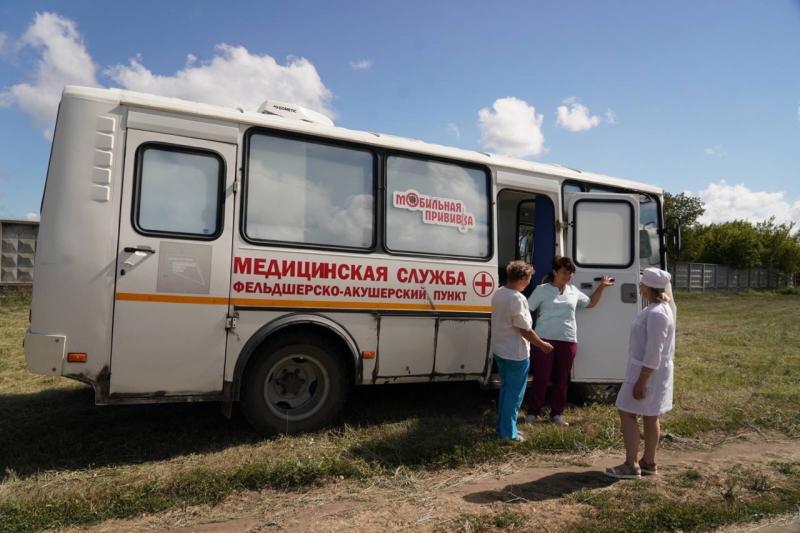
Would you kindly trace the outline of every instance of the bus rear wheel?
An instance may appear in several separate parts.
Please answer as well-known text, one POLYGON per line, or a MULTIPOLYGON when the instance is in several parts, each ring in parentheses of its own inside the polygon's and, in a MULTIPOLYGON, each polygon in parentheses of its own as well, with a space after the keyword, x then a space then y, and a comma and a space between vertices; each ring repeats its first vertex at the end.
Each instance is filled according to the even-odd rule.
POLYGON ((570 383, 568 392, 570 402, 579 405, 604 404, 614 404, 621 385, 617 383, 570 383))
POLYGON ((288 344, 277 347, 265 347, 250 367, 245 377, 241 398, 243 411, 247 419, 256 430, 265 435, 283 433, 290 434, 317 430, 333 422, 339 415, 347 396, 348 384, 342 359, 338 353, 327 350, 317 343, 306 342, 288 344))

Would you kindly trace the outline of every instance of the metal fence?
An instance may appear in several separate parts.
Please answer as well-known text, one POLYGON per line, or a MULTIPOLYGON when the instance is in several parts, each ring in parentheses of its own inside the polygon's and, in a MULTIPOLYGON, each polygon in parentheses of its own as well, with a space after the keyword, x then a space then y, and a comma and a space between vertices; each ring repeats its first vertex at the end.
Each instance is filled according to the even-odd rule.
POLYGON ((0 220, 0 286, 31 285, 33 280, 33 269, 38 229, 38 222, 32 221, 8 220, 0 220))
POLYGON ((671 266, 670 271, 673 277, 673 288, 680 290, 697 291, 722 291, 761 290, 788 288, 797 286, 792 275, 783 273, 769 271, 762 268, 741 270, 721 265, 701 263, 676 263, 671 266))

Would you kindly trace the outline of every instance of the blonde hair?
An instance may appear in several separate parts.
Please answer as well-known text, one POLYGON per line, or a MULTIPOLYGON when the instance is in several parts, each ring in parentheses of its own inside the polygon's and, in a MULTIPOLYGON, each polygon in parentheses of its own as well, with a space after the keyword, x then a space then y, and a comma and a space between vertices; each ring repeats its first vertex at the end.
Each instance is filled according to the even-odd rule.
POLYGON ((506 268, 507 280, 510 284, 533 275, 534 271, 532 266, 524 261, 519 260, 509 262, 506 268))
POLYGON ((671 299, 663 288, 654 288, 644 284, 647 288, 651 297, 647 298, 648 301, 655 301, 665 303, 671 302, 671 299))

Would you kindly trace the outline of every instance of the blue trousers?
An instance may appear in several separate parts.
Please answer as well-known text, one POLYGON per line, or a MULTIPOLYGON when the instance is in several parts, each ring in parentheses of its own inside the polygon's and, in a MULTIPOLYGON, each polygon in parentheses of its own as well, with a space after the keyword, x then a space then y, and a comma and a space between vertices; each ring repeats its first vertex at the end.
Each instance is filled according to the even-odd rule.
POLYGON ((518 414, 525 392, 530 361, 529 359, 519 361, 507 359, 494 355, 494 360, 498 368, 501 380, 501 386, 499 394, 498 406, 497 435, 503 439, 514 439, 518 435, 516 422, 518 414))

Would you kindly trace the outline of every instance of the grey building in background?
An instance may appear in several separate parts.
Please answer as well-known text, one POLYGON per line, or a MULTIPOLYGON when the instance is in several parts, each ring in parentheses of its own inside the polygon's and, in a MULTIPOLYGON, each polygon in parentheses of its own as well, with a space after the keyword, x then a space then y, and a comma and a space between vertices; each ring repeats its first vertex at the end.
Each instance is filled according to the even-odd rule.
POLYGON ((33 280, 33 269, 39 223, 35 221, 14 220, 0 219, 0 239, 1 245, 0 250, 1 254, 0 267, 0 285, 6 286, 15 285, 31 285, 33 280))

